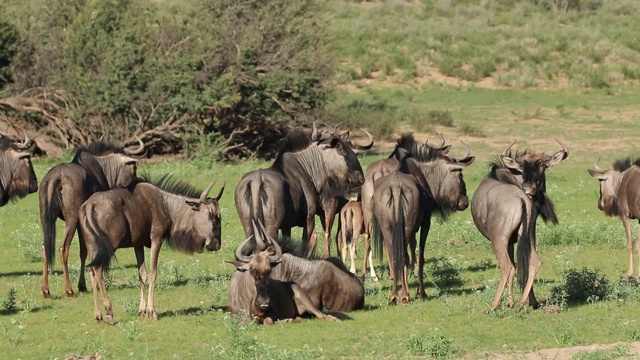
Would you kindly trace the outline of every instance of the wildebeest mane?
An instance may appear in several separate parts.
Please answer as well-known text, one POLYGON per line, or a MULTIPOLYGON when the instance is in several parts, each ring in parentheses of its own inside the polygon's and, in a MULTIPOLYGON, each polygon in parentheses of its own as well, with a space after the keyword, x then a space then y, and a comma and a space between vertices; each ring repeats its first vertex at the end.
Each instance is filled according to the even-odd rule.
POLYGON ((143 182, 152 184, 162 190, 172 194, 179 195, 191 198, 199 198, 203 190, 198 190, 192 185, 176 178, 171 174, 163 174, 156 178, 147 172, 141 172, 138 176, 138 182, 143 182))
POLYGON ((281 152, 296 152, 301 151, 307 148, 311 145, 312 141, 309 134, 302 129, 298 128, 294 128, 288 132, 284 140, 284 144, 283 148, 281 152))
POLYGON ((77 147, 72 150, 72 154, 74 155, 74 161, 78 154, 82 152, 86 152, 94 156, 103 156, 116 153, 123 154, 124 152, 121 147, 113 143, 102 140, 98 140, 93 142, 87 146, 81 146, 77 147))
MULTIPOLYGON (((509 150, 506 155, 511 158, 516 159, 528 155, 534 154, 535 153, 531 150, 527 148, 523 150, 509 150)), ((491 170, 499 168, 507 168, 506 165, 502 159, 501 155, 495 155, 489 162, 489 166, 491 170)))
POLYGON ((640 158, 633 159, 632 157, 626 157, 628 158, 620 159, 616 159, 613 164, 613 169, 618 172, 622 172, 630 168, 634 165, 636 166, 640 166, 640 158))

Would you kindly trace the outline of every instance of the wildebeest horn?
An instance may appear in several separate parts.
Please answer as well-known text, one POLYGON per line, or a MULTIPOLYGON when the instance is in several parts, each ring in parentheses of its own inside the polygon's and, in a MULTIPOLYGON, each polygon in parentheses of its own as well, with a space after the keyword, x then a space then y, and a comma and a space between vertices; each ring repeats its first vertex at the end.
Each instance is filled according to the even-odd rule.
POLYGON ((255 236, 251 235, 245 241, 240 244, 236 250, 235 255, 238 260, 247 263, 251 261, 251 256, 245 255, 241 252, 246 244, 250 242, 250 240, 255 236))
POLYGON ((460 161, 466 159, 470 156, 470 150, 468 146, 464 141, 460 140, 460 141, 463 145, 465 147, 466 153, 463 157, 457 158, 452 158, 454 157, 450 158, 455 161, 460 161))
POLYGON ((318 130, 315 121, 314 123, 313 121, 312 126, 313 131, 312 129, 311 139, 312 141, 316 141, 319 140, 318 130))
POLYGON ((27 134, 25 130, 23 128, 24 138, 25 136, 24 142, 15 144, 17 145, 15 146, 20 149, 26 149, 30 147, 31 145, 31 141, 27 134))
MULTIPOLYGON (((433 146, 429 145, 432 149, 437 150, 442 150, 445 145, 445 141, 444 136, 440 133, 436 132, 436 134, 440 137, 441 143, 439 146, 433 146)), ((426 145, 426 142, 425 143, 426 145)))
POLYGON ((555 138, 553 139, 557 142, 558 142, 564 152, 563 159, 567 158, 568 156, 569 151, 565 144, 560 141, 559 139, 555 138))
POLYGON ((605 172, 605 170, 601 168, 600 169, 599 163, 601 159, 602 156, 599 156, 597 160, 595 161, 594 166, 595 170, 601 173, 605 172))
POLYGON ((139 137, 135 136, 135 137, 138 141, 139 145, 139 148, 135 150, 130 150, 126 148, 124 150, 126 154, 131 155, 139 155, 143 153, 144 151, 145 146, 144 143, 139 137))
POLYGON ((516 140, 513 142, 504 150, 502 155, 507 156, 508 156, 508 154, 513 145, 518 141, 516 140))
MULTIPOLYGON (((208 195, 211 190, 216 182, 216 180, 213 180, 213 182, 209 184, 207 188, 201 193, 200 200, 201 203, 206 203, 208 195)), ((223 188, 224 190, 224 185, 223 188)))
POLYGON ((373 146, 374 142, 374 137, 367 131, 364 129, 360 129, 368 136, 368 140, 366 143, 362 144, 357 144, 351 141, 348 141, 348 143, 352 148, 360 150, 367 150, 369 149, 373 146))
POLYGON ((275 254, 271 256, 269 256, 269 260, 271 263, 275 263, 279 262, 282 255, 282 250, 280 246, 275 239, 271 238, 267 233, 265 228, 262 222, 258 221, 261 230, 261 234, 264 234, 268 241, 273 246, 275 250, 275 254))

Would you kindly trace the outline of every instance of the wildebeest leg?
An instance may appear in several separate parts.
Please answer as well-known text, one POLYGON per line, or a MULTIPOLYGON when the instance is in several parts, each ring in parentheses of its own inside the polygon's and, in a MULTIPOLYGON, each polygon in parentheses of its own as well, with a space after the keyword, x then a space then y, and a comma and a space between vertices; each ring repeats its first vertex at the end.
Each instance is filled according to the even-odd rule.
POLYGON ((157 320, 157 315, 155 311, 154 304, 154 291, 155 283, 157 275, 157 266, 159 253, 161 245, 162 238, 158 237, 157 240, 152 238, 151 242, 150 257, 150 263, 148 299, 147 303, 146 316, 154 320, 157 320))
MULTIPOLYGON (((424 254, 424 250, 426 245, 426 241, 430 227, 430 216, 422 225, 420 231, 420 238, 419 243, 417 264, 418 272, 418 277, 419 287, 417 293, 421 300, 426 300, 426 293, 424 287, 424 265, 425 261, 424 254)), ((415 233, 414 238, 415 240, 415 233)))
POLYGON ((315 223, 314 216, 311 216, 311 219, 307 218, 306 225, 303 231, 303 240, 306 240, 309 245, 309 249, 308 250, 309 254, 315 254, 315 252, 317 241, 317 235, 315 229, 315 223))
POLYGON ((61 255, 61 259, 65 284, 65 292, 68 297, 73 297, 74 293, 71 286, 68 267, 68 261, 70 245, 77 228, 78 220, 77 215, 74 217, 68 217, 65 221, 65 235, 63 244, 60 249, 61 255))
POLYGON ((80 249, 79 248, 80 258, 80 271, 78 283, 78 292, 87 292, 87 289, 85 275, 85 267, 87 255, 87 250, 86 245, 84 241, 84 234, 80 231, 78 232, 80 249))
POLYGON ((416 257, 416 243, 415 236, 411 236, 413 237, 409 237, 409 249, 411 257, 410 270, 414 272, 417 264, 416 257))
POLYGON ((302 313, 308 312, 316 316, 317 318, 322 319, 334 321, 338 321, 340 320, 331 315, 325 314, 317 308, 304 290, 296 283, 292 283, 291 287, 293 291, 294 296, 294 300, 299 314, 304 314, 302 313))
MULTIPOLYGON (((531 247, 532 245, 529 261, 529 273, 527 281, 521 298, 518 305, 517 311, 520 311, 525 305, 527 300, 532 292, 533 283, 541 264, 540 260, 535 249, 535 237, 532 237, 530 241, 532 242, 531 247)), ((535 303, 531 304, 536 309, 539 305, 534 295, 534 298, 535 303)))
MULTIPOLYGON (((408 253, 407 255, 405 251, 405 255, 403 260, 404 266, 403 265, 402 282, 402 295, 401 300, 402 304, 406 305, 410 303, 409 289, 408 280, 408 276, 409 270, 408 266, 409 262, 409 258, 408 253)), ((415 240, 414 243, 415 245, 415 240)))
POLYGON ((498 307, 501 298, 504 291, 505 285, 509 277, 509 275, 514 269, 513 263, 509 257, 507 249, 508 247, 508 238, 502 236, 492 240, 493 249, 500 268, 501 273, 500 278, 494 299, 490 307, 494 310, 498 307))
POLYGON ((144 261, 144 247, 135 247, 134 250, 137 262, 139 279, 140 289, 139 316, 144 317, 146 309, 145 292, 145 287, 147 276, 146 267, 144 261))
POLYGON ((94 302, 94 319, 99 322, 102 321, 102 314, 100 308, 99 296, 98 292, 99 288, 98 281, 96 277, 96 270, 92 266, 89 271, 90 271, 90 279, 92 287, 94 302))
POLYGON ((640 280, 640 221, 639 219, 638 228, 638 237, 636 243, 636 250, 638 254, 639 261, 638 266, 638 277, 640 280))
POLYGON ((628 259, 629 259, 628 266, 627 276, 629 279, 633 278, 634 273, 633 258, 633 244, 632 237, 630 220, 627 216, 623 215, 621 217, 625 231, 627 243, 628 259))
POLYGON ((371 277, 374 282, 378 282, 379 279, 375 271, 373 259, 373 254, 371 250, 371 240, 370 236, 371 232, 371 225, 365 225, 365 231, 363 239, 364 250, 363 261, 362 275, 365 276, 367 275, 367 261, 369 262, 370 272, 371 277))
POLYGON ((511 266, 511 270, 508 277, 508 285, 507 289, 508 291, 508 295, 506 305, 508 307, 513 307, 514 303, 513 290, 513 286, 514 280, 516 273, 514 251, 515 245, 514 247, 514 242, 510 242, 507 249, 511 266))
POLYGON ((332 201, 330 205, 327 206, 327 209, 325 209, 325 217, 323 223, 323 230, 324 252, 324 258, 328 258, 330 256, 331 234, 332 229, 336 214, 338 205, 336 201, 332 201))
POLYGON ((349 247, 351 260, 350 271, 351 272, 355 274, 357 272, 356 267, 356 260, 355 262, 356 256, 356 248, 358 236, 356 232, 354 230, 354 236, 349 247))

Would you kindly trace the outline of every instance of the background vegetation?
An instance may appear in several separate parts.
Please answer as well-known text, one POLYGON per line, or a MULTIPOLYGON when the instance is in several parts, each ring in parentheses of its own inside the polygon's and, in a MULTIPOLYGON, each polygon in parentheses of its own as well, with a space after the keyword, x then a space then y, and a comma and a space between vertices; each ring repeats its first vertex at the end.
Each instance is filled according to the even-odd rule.
MULTIPOLYGON (((640 340, 640 287, 623 279, 628 264, 621 221, 607 218, 597 209, 598 183, 585 172, 601 154, 603 167, 620 157, 637 154, 640 130, 637 126, 638 23, 632 20, 640 5, 633 0, 485 1, 446 0, 347 2, 286 2, 289 13, 273 16, 285 2, 135 2, 50 2, 4 0, 7 11, 0 27, 15 28, 19 38, 15 50, 3 47, 0 56, 11 53, 11 83, 5 86, 0 104, 2 132, 23 120, 36 132, 72 143, 83 137, 63 137, 56 124, 78 123, 78 133, 89 138, 105 131, 126 141, 133 132, 156 144, 155 151, 182 149, 191 161, 154 157, 140 162, 140 168, 155 173, 169 172, 202 187, 215 178, 228 182, 222 201, 223 247, 219 252, 189 256, 162 248, 156 302, 160 318, 156 323, 137 318, 139 292, 133 251, 122 249, 108 281, 116 322, 115 326, 93 323, 91 293, 68 299, 64 295, 59 263, 50 279, 53 301, 40 297, 42 239, 36 195, 0 208, 0 345, 6 358, 59 358, 97 353, 106 358, 276 358, 495 358, 499 353, 515 359, 538 349, 598 343, 623 343, 609 351, 577 354, 573 358, 633 358, 630 342, 640 340), (256 146, 237 153, 225 149, 250 140, 276 148, 263 121, 285 127, 314 118, 347 128, 366 127, 378 137, 376 150, 359 156, 363 167, 387 154, 398 131, 413 130, 420 140, 437 139, 433 131, 443 132, 455 155, 463 153, 458 138, 468 143, 477 160, 464 174, 470 198, 487 170, 486 162, 515 139, 520 146, 552 153, 560 148, 551 138, 560 138, 569 146, 570 158, 548 172, 547 187, 561 222, 555 228, 538 223, 538 248, 543 264, 535 284, 537 296, 548 306, 544 311, 502 309, 485 315, 500 277, 491 247, 475 228, 468 211, 455 214, 448 222, 434 221, 426 249, 429 299, 398 307, 388 306, 389 285, 384 264, 376 264, 383 280, 379 285, 365 278, 366 308, 340 323, 317 321, 269 327, 241 325, 225 312, 234 249, 244 238, 233 202, 232 190, 245 172, 271 164, 261 159, 231 163, 216 160, 262 154, 256 146), (46 106, 44 99, 52 99, 60 112, 53 118, 11 106, 18 97, 46 106), (221 123, 264 125, 247 140, 238 133, 229 143, 221 123), (180 136, 176 141, 152 135, 166 128, 180 136), (256 58, 238 57, 236 46, 252 50, 256 58), (272 58, 285 62, 260 70, 272 58), (302 84, 295 99, 292 84, 302 84), (172 119, 185 119, 174 130, 172 119), (142 128, 134 108, 143 115, 142 128)), ((56 163, 69 160, 67 155, 61 159, 41 158, 34 160, 39 179, 56 163)), ((71 248, 72 281, 78 278, 77 237, 71 248)), ((11 31, 1 31, 0 39, 10 38, 11 31)))

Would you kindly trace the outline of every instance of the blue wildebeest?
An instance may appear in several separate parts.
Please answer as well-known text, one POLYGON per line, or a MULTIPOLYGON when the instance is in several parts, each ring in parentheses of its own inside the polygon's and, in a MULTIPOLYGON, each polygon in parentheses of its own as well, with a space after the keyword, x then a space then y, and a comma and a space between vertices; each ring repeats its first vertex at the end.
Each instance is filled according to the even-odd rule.
MULTIPOLYGON (((620 217, 624 227, 627 242, 628 260, 627 278, 633 278, 634 274, 633 257, 633 245, 631 226, 631 219, 640 219, 640 158, 634 161, 630 158, 616 160, 611 169, 602 169, 599 165, 600 157, 594 164, 595 170, 588 170, 589 174, 600 181, 600 197, 598 201, 598 208, 604 212, 606 216, 616 217, 620 217)), ((640 256, 640 231, 637 239, 636 248, 640 256)), ((637 273, 640 275, 640 266, 637 273)), ((640 230, 640 222, 638 227, 640 230)))
POLYGON ((508 295, 507 306, 514 306, 513 282, 517 269, 518 279, 523 291, 518 304, 518 311, 523 308, 527 300, 533 308, 539 307, 533 288, 533 282, 541 264, 536 251, 536 221, 539 214, 545 222, 558 223, 552 202, 546 192, 546 180, 545 171, 558 164, 568 156, 568 148, 556 139, 563 149, 551 156, 530 151, 511 151, 512 143, 502 154, 490 163, 491 170, 481 182, 473 197, 471 207, 472 215, 475 225, 484 236, 491 241, 501 272, 500 278, 491 309, 497 309, 506 284, 508 283, 508 295), (517 268, 514 256, 514 247, 517 243, 517 268))
POLYGON ((360 201, 350 201, 340 210, 340 228, 337 237, 337 246, 340 251, 343 263, 346 263, 347 249, 348 247, 351 263, 350 272, 355 273, 356 271, 356 261, 355 263, 357 239, 364 231, 364 226, 362 210, 362 205, 360 201))
MULTIPOLYGON (((333 201, 338 196, 345 198, 363 184, 363 176, 362 169, 353 148, 364 148, 372 145, 372 138, 369 134, 370 144, 360 146, 349 141, 347 133, 337 136, 332 133, 319 134, 314 123, 312 136, 300 129, 294 129, 287 134, 283 150, 278 155, 271 167, 252 171, 244 175, 235 189, 234 197, 237 211, 247 237, 252 235, 251 220, 258 220, 265 224, 267 232, 272 238, 276 238, 278 229, 282 231, 283 237, 288 240, 291 236, 291 229, 298 226, 303 227, 303 240, 309 243, 312 252, 316 247, 315 216, 320 215, 323 224, 329 224, 328 219, 332 217, 325 215, 325 205, 333 201)), ((325 240, 325 255, 329 254, 328 242, 325 240)))
POLYGON ((4 206, 10 201, 15 201, 26 196, 31 193, 37 192, 38 188, 38 182, 30 158, 35 148, 35 143, 31 141, 25 131, 25 138, 23 142, 17 143, 4 136, 0 135, 0 206, 4 206))
MULTIPOLYGON (((136 179, 137 167, 137 159, 130 157, 139 155, 144 152, 144 143, 139 139, 139 146, 136 150, 124 149, 109 142, 102 140, 95 141, 87 147, 79 147, 74 150, 74 157, 71 163, 59 164, 50 169, 41 182, 39 196, 40 217, 43 234, 43 278, 42 293, 45 298, 51 298, 48 281, 48 270, 52 268, 55 254, 56 228, 55 224, 58 218, 65 222, 64 241, 60 248, 65 286, 65 292, 70 298, 74 295, 69 278, 68 265, 69 248, 78 225, 78 211, 81 205, 95 192, 116 188, 126 188, 136 179)), ((84 268, 86 257, 86 250, 80 234, 80 276, 78 282, 79 291, 86 291, 84 268)))
POLYGON ((237 270, 232 276, 229 287, 229 311, 233 313, 243 313, 257 319, 261 323, 269 324, 276 320, 285 321, 296 320, 307 311, 319 318, 335 320, 333 316, 322 313, 319 309, 326 308, 335 311, 347 311, 362 308, 364 304, 364 288, 357 278, 348 272, 338 259, 309 260, 287 253, 283 254, 280 245, 268 235, 261 223, 259 230, 254 222, 253 234, 237 248, 235 265, 237 270), (252 255, 244 255, 245 246, 255 235, 255 244, 251 249, 252 255))
POLYGON ((141 292, 140 296, 139 315, 157 320, 154 304, 154 288, 156 279, 158 257, 164 239, 173 248, 188 253, 202 252, 205 248, 210 251, 218 251, 221 246, 221 216, 218 202, 224 190, 224 184, 216 198, 209 198, 208 194, 214 185, 214 180, 202 193, 189 185, 165 175, 151 184, 144 179, 131 185, 129 189, 116 189, 93 194, 79 209, 80 228, 91 262, 89 262, 91 282, 93 290, 96 321, 102 321, 102 315, 99 305, 98 290, 102 292, 103 301, 107 319, 111 320, 113 316, 111 304, 107 295, 102 273, 108 271, 115 249, 133 247, 136 255, 141 292), (150 248, 150 263, 148 281, 148 298, 145 302, 145 283, 147 279, 147 273, 144 261, 144 247, 150 248))
POLYGON ((422 299, 426 298, 424 287, 424 249, 431 224, 431 217, 435 213, 445 218, 454 211, 464 211, 468 206, 468 199, 466 193, 466 187, 462 174, 463 169, 472 164, 476 157, 469 156, 469 150, 465 143, 466 155, 458 159, 442 155, 441 150, 428 147, 419 148, 412 156, 407 155, 399 162, 397 170, 376 180, 374 193, 372 198, 373 208, 373 234, 376 253, 381 259, 383 243, 389 259, 390 274, 393 279, 393 287, 390 302, 395 304, 399 301, 409 303, 408 285, 407 281, 408 261, 407 245, 411 247, 412 253, 415 248, 415 234, 420 229, 420 237, 417 257, 418 279, 418 296, 422 299), (401 277, 403 292, 402 297, 398 300, 397 283, 399 275, 401 277))

